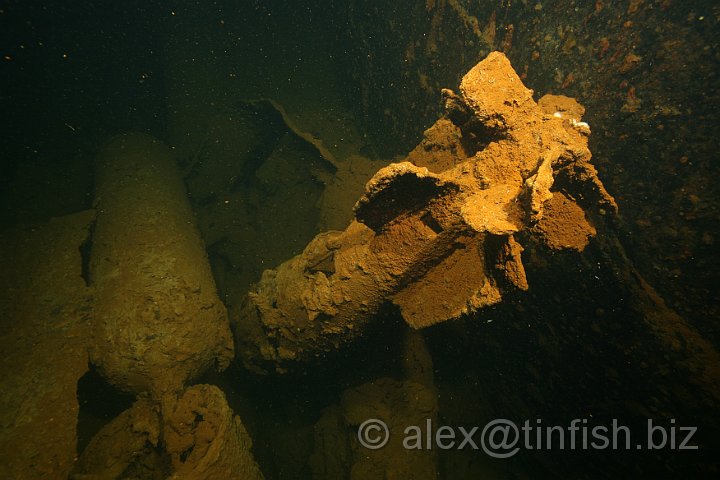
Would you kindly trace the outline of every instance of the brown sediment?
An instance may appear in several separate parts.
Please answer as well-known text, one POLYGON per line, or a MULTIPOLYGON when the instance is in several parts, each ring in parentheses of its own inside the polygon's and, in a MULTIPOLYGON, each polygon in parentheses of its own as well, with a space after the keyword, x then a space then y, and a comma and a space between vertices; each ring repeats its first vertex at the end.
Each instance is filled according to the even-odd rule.
POLYGON ((237 479, 258 480, 264 478, 251 454, 252 442, 238 416, 234 415, 227 403, 224 395, 217 387, 209 385, 195 385, 186 389, 176 398, 166 398, 162 405, 142 395, 132 406, 106 425, 96 434, 75 465, 72 478, 125 478, 135 472, 143 472, 141 478, 178 478, 237 479))
POLYGON ((509 289, 528 289, 517 233, 537 234, 552 249, 583 249, 594 230, 586 221, 584 212, 615 211, 616 205, 598 180, 587 145, 588 126, 578 123, 581 108, 565 99, 550 99, 543 104, 563 103, 578 119, 547 114, 532 98, 503 54, 494 52, 467 73, 460 84, 460 94, 444 90, 446 115, 425 132, 424 139, 403 161, 382 169, 370 180, 355 207, 355 220, 344 232, 327 232, 313 239, 302 254, 272 270, 266 270, 241 311, 234 317, 238 357, 248 368, 284 370, 289 364, 318 357, 359 336, 385 301, 396 304, 405 320, 412 328, 421 328, 468 314, 498 302, 509 289), (582 205, 574 201, 575 197, 583 197, 582 205))
POLYGON ((80 407, 77 392, 78 381, 87 371, 87 340, 92 290, 83 282, 80 246, 86 242, 95 214, 91 209, 38 224, 18 226, 0 233, 0 349, 0 371, 2 375, 0 393, 0 421, 2 428, 0 439, 0 470, 2 478, 67 478, 77 454, 77 420, 80 407))
POLYGON ((119 389, 137 395, 135 404, 108 424, 95 435, 74 469, 75 478, 115 478, 136 471, 152 471, 157 478, 263 478, 250 453, 251 443, 239 418, 232 413, 222 392, 215 386, 187 385, 213 366, 223 370, 231 360, 233 346, 225 307, 218 298, 203 244, 170 148, 146 134, 133 133, 116 136, 106 143, 97 160, 96 199, 97 219, 95 224, 89 268, 94 300, 88 347, 91 361, 107 381, 119 389))
POLYGON ((106 144, 98 158, 96 188, 96 207, 98 211, 93 240, 90 270, 95 296, 90 358, 110 383, 123 390, 134 393, 150 392, 157 399, 168 393, 180 391, 189 380, 196 378, 208 368, 217 364, 222 368, 228 364, 233 348, 225 308, 218 298, 203 244, 193 220, 193 215, 171 151, 156 139, 144 134, 126 134, 115 137, 106 144))

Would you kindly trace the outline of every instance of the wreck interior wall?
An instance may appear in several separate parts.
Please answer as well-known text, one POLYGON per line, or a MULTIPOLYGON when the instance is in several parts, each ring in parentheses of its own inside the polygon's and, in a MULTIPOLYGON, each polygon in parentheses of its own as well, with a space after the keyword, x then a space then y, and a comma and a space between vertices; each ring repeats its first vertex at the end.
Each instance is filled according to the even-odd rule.
MULTIPOLYGON (((350 2, 347 34, 356 49, 348 64, 360 101, 356 104, 357 115, 378 147, 403 153, 413 146, 440 110, 439 90, 455 87, 466 68, 496 48, 505 52, 526 84, 540 96, 548 92, 576 97, 588 110, 584 120, 591 125, 590 147, 601 177, 620 205, 620 219, 612 228, 631 262, 669 305, 717 347, 720 340, 717 302, 707 300, 718 297, 718 260, 715 251, 718 232, 718 165, 714 151, 718 98, 718 7, 711 2, 631 1, 611 6, 609 2, 557 2, 433 0, 389 4, 372 0, 350 2)), ((680 412, 715 431, 717 422, 699 412, 682 376, 674 374, 673 360, 638 323, 641 313, 627 305, 628 292, 613 284, 612 260, 597 250, 582 257, 564 259, 564 267, 548 270, 538 263, 527 270, 534 279, 530 295, 477 314, 472 321, 488 325, 443 326, 429 334, 436 356, 439 391, 447 390, 439 409, 457 422, 467 417, 468 404, 486 405, 489 417, 544 411, 548 418, 574 412, 582 405, 602 416, 622 414, 637 419, 661 410, 680 412), (586 285, 567 284, 560 287, 556 278, 559 272, 594 272, 586 285), (447 332, 457 329, 456 341, 470 343, 463 348, 447 338, 447 332), (484 403, 489 389, 504 401, 484 403), (584 345, 601 345, 600 350, 577 348, 577 338, 584 345), (557 381, 547 381, 543 371, 553 371, 557 381), (474 386, 467 387, 468 377, 476 379, 474 386), (480 369, 471 374, 463 371, 467 368, 480 369)), ((441 457, 454 466, 461 453, 441 457)), ((582 466, 564 465, 572 471, 582 466)))
POLYGON ((671 306, 689 318, 706 335, 720 342, 720 331, 713 319, 718 317, 718 306, 705 300, 718 297, 718 259, 713 253, 719 231, 716 177, 719 171, 713 146, 720 87, 718 72, 718 6, 712 2, 628 1, 619 6, 605 2, 572 2, 430 0, 388 5, 376 0, 357 0, 349 3, 347 32, 356 51, 350 58, 350 74, 364 102, 356 103, 356 111, 377 143, 403 153, 414 145, 440 109, 439 89, 455 87, 464 71, 494 48, 505 52, 524 81, 539 97, 548 92, 576 97, 587 109, 586 121, 591 125, 590 148, 603 180, 620 204, 622 223, 619 234, 634 263, 671 306))
MULTIPOLYGON (((590 149, 602 180, 620 205, 620 218, 605 230, 619 240, 630 261, 668 304, 715 346, 720 346, 717 238, 720 234, 717 145, 720 104, 720 7, 710 0, 547 1, 511 0, 317 1, 308 6, 278 1, 248 2, 251 14, 232 7, 231 3, 180 2, 175 15, 163 8, 143 7, 141 15, 131 8, 90 3, 87 10, 48 13, 26 6, 33 18, 65 19, 64 37, 52 43, 53 56, 30 59, 12 86, 3 90, 4 131, 15 140, 8 143, 2 169, 2 226, 66 214, 91 206, 93 149, 108 133, 126 129, 151 131, 176 147, 183 166, 197 157, 208 131, 220 138, 219 157, 241 147, 236 125, 223 120, 243 100, 273 97, 304 130, 322 139, 340 162, 357 150, 380 163, 407 153, 441 112, 440 88, 456 88, 463 74, 492 50, 504 50, 527 86, 539 96, 550 92, 576 97, 587 109, 590 149), (104 29, 92 30, 96 42, 75 39, 72 35, 101 18, 104 29), (16 94, 25 99, 37 94, 33 111, 7 101, 16 94), (143 36, 124 36, 126 22, 137 23, 141 16, 143 36), (69 61, 63 60, 61 46, 75 44, 69 61), (266 42, 268 51, 246 49, 266 42)), ((716 447, 720 428, 715 412, 678 367, 678 353, 663 348, 640 321, 641 315, 603 246, 593 242, 585 253, 553 256, 553 266, 543 261, 542 246, 524 242, 530 292, 510 295, 504 303, 468 318, 425 330, 435 366, 440 419, 458 424, 481 424, 492 418, 539 418, 562 424, 570 417, 623 418, 640 429, 645 417, 674 417, 703 428, 697 442, 716 447)), ((307 376, 262 380, 232 368, 226 375, 209 374, 205 381, 221 385, 231 405, 246 423, 255 443, 255 453, 268 478, 296 478, 297 468, 310 477, 307 463, 315 423, 326 406, 337 403, 344 390, 384 375, 399 377, 394 348, 401 326, 395 312, 388 311, 372 335, 342 357, 326 376, 324 364, 307 376)), ((588 456, 565 457, 561 452, 525 453, 502 466, 474 452, 442 452, 438 470, 446 478, 495 474, 499 478, 535 476, 573 476, 587 468, 588 456)), ((293 215, 281 198, 272 204, 304 229, 288 253, 283 230, 295 224, 275 225, 257 251, 273 249, 274 264, 292 256, 316 230, 319 185, 310 178, 311 195, 295 190, 306 216, 293 215)), ((679 456, 662 460, 649 453, 640 459, 644 473, 701 470, 702 457, 679 456)), ((613 453, 588 459, 619 477, 636 458, 613 453)), ((220 215, 225 197, 218 197, 218 205, 206 218, 236 223, 240 209, 220 215)), ((252 269, 234 293, 244 295, 246 278, 257 279, 266 259, 252 256, 252 269)), ((376 168, 366 168, 347 183, 362 184, 376 168)), ((257 190, 279 188, 270 172, 257 190)), ((244 206, 268 205, 259 195, 244 206)), ((278 144, 291 157, 287 142, 278 144)), ((37 24, 40 33, 51 28, 37 24)))

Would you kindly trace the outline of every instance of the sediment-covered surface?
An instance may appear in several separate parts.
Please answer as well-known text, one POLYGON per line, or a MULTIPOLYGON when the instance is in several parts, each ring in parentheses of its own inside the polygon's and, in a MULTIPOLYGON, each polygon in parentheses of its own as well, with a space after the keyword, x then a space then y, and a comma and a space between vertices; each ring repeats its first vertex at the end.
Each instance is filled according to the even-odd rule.
POLYGON ((103 427, 94 437, 77 461, 70 479, 81 480, 91 478, 156 478, 191 479, 210 478, 258 480, 264 478, 251 454, 252 442, 240 419, 228 406, 224 395, 217 387, 209 385, 195 385, 185 390, 173 399, 168 399, 160 405, 148 397, 141 396, 132 406, 103 427))
POLYGON ((476 2, 465 0, 429 0, 401 6, 375 0, 356 0, 346 4, 347 28, 354 54, 346 57, 354 79, 352 92, 366 129, 385 147, 403 153, 417 143, 417 133, 433 123, 438 112, 437 91, 455 83, 477 61, 493 50, 504 51, 521 77, 540 96, 557 93, 575 98, 587 108, 585 119, 594 131, 589 144, 604 182, 621 207, 621 240, 632 262, 668 304, 715 344, 720 343, 718 302, 707 301, 719 296, 717 240, 720 235, 720 192, 714 179, 718 177, 716 128, 720 103, 720 76, 718 72, 719 6, 711 2, 683 2, 675 0, 636 0, 621 2, 530 1, 476 2))
MULTIPOLYGON (((253 452, 268 479, 346 477, 357 460, 361 474, 407 472, 405 459, 363 450, 356 441, 359 417, 391 411, 395 425, 434 416, 445 425, 483 426, 497 417, 567 427, 572 418, 607 427, 615 419, 642 440, 649 420, 661 426, 696 426, 698 451, 525 449, 509 460, 493 459, 476 450, 441 450, 414 463, 435 466, 438 478, 619 478, 718 477, 718 404, 718 214, 717 161, 719 15, 710 1, 644 0, 576 2, 437 0, 395 3, 366 0, 339 2, 201 2, 181 0, 171 5, 130 0, 122 3, 71 3, 49 9, 43 2, 13 2, 0 9, 3 156, 0 174, 0 227, 3 237, 32 224, 14 248, 2 241, 3 266, 10 264, 3 323, 12 326, 3 337, 2 383, 27 395, 3 394, 2 465, 21 478, 47 478, 40 466, 51 464, 64 474, 76 456, 97 467, 112 457, 125 462, 124 476, 156 478, 170 475, 171 455, 156 447, 158 403, 127 421, 131 402, 107 385, 96 397, 79 383, 74 401, 72 385, 87 367, 68 329, 36 328, 46 306, 64 304, 52 318, 77 310, 89 311, 75 295, 76 273, 46 284, 58 298, 21 294, 35 275, 23 267, 37 259, 50 272, 51 264, 80 259, 75 247, 52 242, 77 241, 83 234, 57 235, 34 223, 91 208, 94 194, 92 165, 98 146, 117 131, 148 131, 168 144, 177 156, 222 300, 233 310, 264 271, 297 254, 320 231, 346 229, 367 180, 393 158, 399 162, 418 144, 413 156, 435 176, 454 165, 455 158, 477 154, 473 145, 458 144, 457 126, 468 113, 445 88, 457 86, 466 72, 493 50, 503 51, 544 112, 589 123, 592 163, 619 206, 619 215, 589 215, 562 176, 553 175, 550 201, 539 195, 523 209, 542 202, 543 217, 533 227, 492 249, 497 268, 519 281, 502 287, 502 301, 471 314, 416 331, 425 339, 432 366, 399 347, 407 324, 393 305, 383 308, 358 340, 293 374, 256 376, 234 367, 220 375, 209 373, 200 381, 219 385, 253 439, 253 452), (70 448, 75 422, 79 447, 102 444, 102 436, 90 439, 103 424, 120 428, 112 444, 117 450, 70 448), (403 367, 408 361, 434 372, 429 384, 407 373, 403 367), (335 172, 326 168, 316 144, 324 146, 337 163, 335 172), (98 419, 88 406, 124 405, 98 419), (405 400, 435 391, 437 402, 405 400), (34 395, 51 389, 54 405, 34 395), (449 102, 452 115, 434 124, 449 102), (588 109, 584 112, 562 94, 574 97, 588 109), (453 152, 432 145, 455 145, 453 152)), ((414 316, 440 314, 417 300, 466 278, 474 269, 459 252, 444 262, 459 265, 452 276, 427 276, 428 295, 393 298, 414 316)), ((174 459, 196 460, 206 432, 222 422, 198 422, 175 441, 174 459)), ((193 393, 180 422, 204 410, 204 396, 193 393)), ((329 259, 317 248, 312 268, 332 277, 329 259)), ((540 187, 550 180, 545 167, 531 183, 540 187)), ((446 289, 445 294, 467 299, 467 292, 446 289)))
POLYGON ((232 346, 225 307, 218 298, 203 243, 195 225, 191 209, 171 151, 156 139, 144 134, 125 134, 113 138, 104 147, 97 159, 96 204, 98 214, 94 229, 89 269, 90 281, 95 290, 90 360, 111 383, 120 389, 135 393, 149 392, 156 400, 180 390, 189 381, 196 378, 211 366, 226 367, 232 354, 232 346))
POLYGON ((79 403, 76 393, 77 381, 87 372, 87 341, 92 303, 91 293, 82 276, 81 246, 86 242, 95 213, 91 210, 32 225, 25 225, 0 233, 0 350, 2 354, 0 361, 0 475, 4 478, 50 479, 67 478, 77 454, 77 422, 79 403))
POLYGON ((581 121, 580 108, 548 111, 563 99, 555 99, 545 111, 535 102, 503 54, 495 51, 467 73, 460 85, 460 96, 446 89, 446 115, 425 133, 425 140, 402 161, 383 168, 366 184, 366 191, 355 206, 355 221, 344 231, 319 234, 301 254, 274 270, 267 270, 234 321, 239 359, 250 367, 263 368, 263 363, 275 363, 279 369, 296 360, 309 360, 336 349, 360 334, 385 302, 393 302, 411 328, 422 328, 470 314, 501 301, 504 290, 515 288, 526 290, 528 286, 521 258, 522 247, 513 237, 518 234, 537 233, 551 249, 571 248, 581 252, 595 231, 587 216, 615 214, 616 205, 597 177, 587 145, 589 127, 581 121))

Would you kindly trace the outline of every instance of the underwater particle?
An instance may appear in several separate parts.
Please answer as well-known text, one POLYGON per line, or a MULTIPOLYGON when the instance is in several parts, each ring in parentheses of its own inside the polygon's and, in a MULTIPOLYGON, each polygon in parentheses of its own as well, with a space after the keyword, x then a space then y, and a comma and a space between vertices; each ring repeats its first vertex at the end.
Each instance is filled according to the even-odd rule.
POLYGON ((514 28, 513 24, 507 25, 505 34, 501 45, 501 49, 503 52, 507 52, 511 49, 512 45, 513 36, 514 28))
POLYGON ((535 61, 539 60, 540 56, 540 53, 536 50, 535 49, 532 53, 531 58, 534 62, 535 61))
POLYGON ((708 232, 704 232, 701 237, 701 242, 703 245, 710 246, 714 244, 714 238, 712 234, 708 232))
POLYGON ((610 42, 608 38, 606 37, 602 37, 598 42, 598 52, 597 54, 598 58, 603 58, 606 54, 610 47, 610 42))
POLYGON ((569 31, 566 35, 566 39, 563 45, 562 49, 563 53, 568 54, 572 51, 573 48, 577 45, 577 41, 575 35, 573 31, 569 31))
POLYGON ((641 105, 641 100, 637 98, 636 93, 635 87, 630 87, 627 93, 626 100, 625 104, 621 107, 621 111, 627 113, 633 113, 639 110, 641 105))
POLYGON ((637 55, 633 53, 630 53, 624 57, 623 62, 618 69, 619 73, 623 74, 627 73, 636 67, 642 59, 642 57, 637 55))
POLYGON ((485 27, 482 32, 482 37, 487 45, 492 45, 494 44, 497 31, 496 24, 496 13, 497 12, 493 11, 488 22, 488 23, 485 27))
POLYGON ((590 127, 588 123, 583 121, 578 121, 574 119, 570 118, 570 125, 580 132, 581 133, 588 135, 592 132, 590 132, 590 127))
POLYGON ((631 15, 637 12, 640 8, 644 2, 644 0, 630 0, 630 1, 627 12, 628 15, 631 15))

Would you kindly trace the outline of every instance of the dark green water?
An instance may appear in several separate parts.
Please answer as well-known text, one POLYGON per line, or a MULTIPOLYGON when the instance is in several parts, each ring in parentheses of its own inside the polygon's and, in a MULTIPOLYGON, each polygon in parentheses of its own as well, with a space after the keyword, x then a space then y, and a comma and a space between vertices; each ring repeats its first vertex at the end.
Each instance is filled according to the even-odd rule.
MULTIPOLYGON (((660 424, 698 427, 690 449, 523 449, 510 459, 495 459, 478 450, 439 449, 435 461, 437 478, 710 478, 718 473, 720 419, 716 399, 698 384, 697 350, 680 337, 678 349, 669 349, 649 328, 637 291, 620 272, 629 265, 713 352, 720 346, 717 238, 720 234, 717 143, 720 105, 720 8, 713 2, 640 1, 626 2, 417 1, 392 3, 366 0, 296 2, 223 0, 214 2, 82 2, 7 1, 0 4, 0 202, 0 231, 88 209, 93 202, 93 160, 100 145, 112 134, 129 131, 149 132, 175 149, 221 298, 233 310, 261 273, 298 254, 320 230, 343 227, 364 177, 346 188, 345 198, 326 200, 323 179, 338 172, 264 100, 272 99, 292 117, 297 130, 321 141, 340 163, 359 156, 370 173, 410 150, 441 112, 439 87, 455 88, 463 73, 493 49, 504 49, 529 88, 577 97, 586 107, 591 130, 590 145, 601 180, 618 201, 621 214, 584 253, 545 258, 527 243, 529 291, 508 295, 500 306, 422 331, 432 361, 439 424, 480 428, 495 418, 567 426, 576 418, 607 427, 614 420, 643 436, 650 418, 660 424), (325 215, 328 202, 342 212, 329 221, 325 215)), ((345 391, 388 378, 403 379, 401 342, 406 328, 398 313, 389 308, 358 344, 285 376, 256 376, 235 363, 223 374, 207 374, 202 381, 220 386, 253 438, 255 457, 267 479, 326 478, 310 457, 325 453, 316 433, 320 417, 340 404, 345 391)), ((100 428, 132 403, 92 372, 79 382, 78 454, 100 428)), ((711 358, 708 372, 720 368, 711 358)), ((348 443, 337 446, 347 456, 348 443)))

